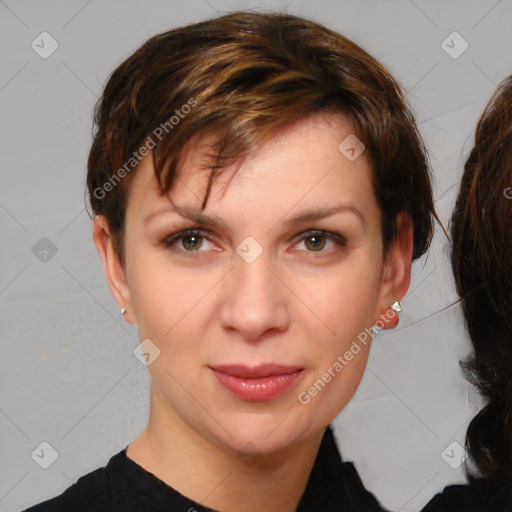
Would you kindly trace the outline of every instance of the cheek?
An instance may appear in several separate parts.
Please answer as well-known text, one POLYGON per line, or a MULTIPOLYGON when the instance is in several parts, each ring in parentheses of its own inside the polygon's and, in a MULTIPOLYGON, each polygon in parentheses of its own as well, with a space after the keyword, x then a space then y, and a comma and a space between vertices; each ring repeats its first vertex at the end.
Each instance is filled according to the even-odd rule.
POLYGON ((128 266, 131 302, 141 336, 162 339, 171 334, 175 326, 186 317, 200 297, 201 293, 200 279, 189 273, 177 271, 163 261, 162 255, 136 248, 133 248, 128 266))
POLYGON ((337 415, 353 396, 363 376, 369 353, 374 315, 377 308, 378 298, 379 269, 371 258, 358 253, 357 258, 348 259, 328 276, 319 275, 314 279, 302 283, 303 296, 310 298, 310 308, 313 314, 302 317, 300 321, 307 331, 308 352, 314 365, 304 391, 318 397, 317 405, 323 404, 323 413, 328 419, 337 415))
POLYGON ((378 300, 378 286, 379 282, 377 270, 373 266, 360 264, 356 265, 345 264, 328 274, 303 284, 303 296, 307 299, 303 301, 309 305, 312 312, 323 321, 327 338, 332 338, 332 343, 336 344, 351 339, 373 323, 378 300))
POLYGON ((372 279, 358 273, 353 272, 346 274, 340 273, 338 279, 326 281, 323 292, 313 292, 315 297, 313 311, 318 318, 312 317, 308 322, 308 352, 313 363, 310 375, 301 390, 302 394, 298 398, 300 402, 310 404, 325 424, 332 421, 353 397, 360 383, 366 367, 370 348, 374 312, 376 303, 375 291, 372 279))

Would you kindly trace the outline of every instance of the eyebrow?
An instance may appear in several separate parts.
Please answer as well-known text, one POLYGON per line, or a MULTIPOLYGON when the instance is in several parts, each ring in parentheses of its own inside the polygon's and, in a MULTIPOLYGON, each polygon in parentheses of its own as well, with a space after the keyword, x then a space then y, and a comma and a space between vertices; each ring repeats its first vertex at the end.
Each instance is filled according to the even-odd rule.
POLYGON ((212 227, 220 223, 214 216, 208 215, 197 209, 186 206, 181 206, 173 205, 172 208, 167 207, 152 213, 144 219, 144 225, 154 218, 165 214, 176 213, 182 217, 187 218, 201 225, 212 227))
MULTIPOLYGON (((291 218, 283 221, 284 225, 297 225, 326 218, 337 213, 353 213, 360 219, 364 226, 366 226, 366 220, 362 213, 354 206, 350 205, 338 205, 328 208, 320 208, 303 211, 291 218)), ((155 217, 165 214, 176 213, 181 216, 189 219, 200 225, 207 227, 211 227, 224 223, 218 220, 215 216, 211 216, 191 207, 174 205, 173 208, 167 208, 153 212, 142 221, 146 224, 155 217)))
POLYGON ((351 205, 340 205, 327 208, 314 209, 302 212, 291 218, 282 222, 286 225, 296 225, 311 221, 319 220, 333 215, 337 213, 343 213, 347 212, 352 213, 359 217, 363 224, 366 225, 366 220, 360 211, 355 207, 351 205))

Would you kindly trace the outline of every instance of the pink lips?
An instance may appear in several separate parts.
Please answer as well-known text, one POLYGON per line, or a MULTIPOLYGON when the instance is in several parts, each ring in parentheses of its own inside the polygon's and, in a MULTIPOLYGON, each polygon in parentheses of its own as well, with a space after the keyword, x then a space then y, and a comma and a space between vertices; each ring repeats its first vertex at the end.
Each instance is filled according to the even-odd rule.
POLYGON ((278 396, 288 389, 300 378, 303 373, 304 368, 293 366, 286 366, 274 364, 266 364, 255 367, 250 367, 243 365, 229 365, 209 366, 215 376, 222 385, 240 398, 251 401, 260 401, 269 400, 278 396))

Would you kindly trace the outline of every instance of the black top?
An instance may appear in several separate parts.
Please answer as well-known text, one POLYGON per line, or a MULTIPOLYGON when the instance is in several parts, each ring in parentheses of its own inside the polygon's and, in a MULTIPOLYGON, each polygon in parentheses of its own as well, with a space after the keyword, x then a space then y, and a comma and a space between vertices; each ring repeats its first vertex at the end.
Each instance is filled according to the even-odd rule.
POLYGON ((421 512, 512 512, 512 506, 507 504, 508 500, 506 486, 497 480, 472 479, 471 483, 467 485, 453 485, 446 487, 442 493, 437 495, 423 508, 421 512))
MULTIPOLYGON (((213 511, 191 500, 184 496, 126 456, 126 448, 110 458, 107 466, 95 470, 82 477, 59 496, 29 508, 24 512, 114 512, 118 511, 129 512, 169 512, 176 511, 185 512, 191 509, 200 512, 213 511)), ((342 462, 334 438, 332 430, 329 426, 325 432, 311 473, 306 488, 298 506, 297 512, 384 512, 373 495, 366 491, 352 463, 342 462)))

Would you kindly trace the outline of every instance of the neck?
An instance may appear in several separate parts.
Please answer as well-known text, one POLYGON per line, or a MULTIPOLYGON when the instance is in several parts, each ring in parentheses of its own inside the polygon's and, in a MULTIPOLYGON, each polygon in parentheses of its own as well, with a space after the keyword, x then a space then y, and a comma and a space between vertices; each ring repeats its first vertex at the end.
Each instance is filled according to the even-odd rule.
POLYGON ((238 455, 228 448, 212 442, 162 405, 156 391, 152 388, 150 417, 147 428, 128 446, 127 456, 152 473, 165 483, 190 499, 212 509, 225 512, 240 511, 240 503, 247 512, 273 511, 286 512, 295 511, 304 491, 321 443, 323 431, 318 432, 306 439, 272 454, 263 454, 251 459, 238 455))

